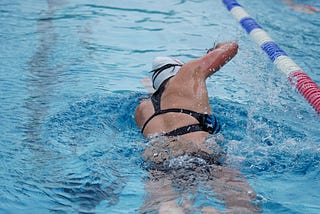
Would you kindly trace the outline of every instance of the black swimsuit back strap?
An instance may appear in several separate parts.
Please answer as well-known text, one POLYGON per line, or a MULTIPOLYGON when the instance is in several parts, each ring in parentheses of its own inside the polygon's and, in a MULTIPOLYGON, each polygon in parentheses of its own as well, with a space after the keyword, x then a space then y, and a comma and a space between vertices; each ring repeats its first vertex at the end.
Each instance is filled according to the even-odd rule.
POLYGON ((171 131, 164 134, 164 136, 177 136, 182 135, 193 132, 202 131, 203 131, 203 128, 198 124, 191 124, 193 125, 189 125, 181 127, 171 131))
MULTIPOLYGON (((198 120, 199 124, 194 124, 179 128, 180 129, 182 130, 179 132, 183 133, 185 133, 181 131, 185 129, 186 129, 186 131, 189 126, 193 126, 190 130, 189 132, 185 132, 187 133, 192 132, 205 130, 203 124, 207 123, 209 121, 206 121, 208 116, 210 115, 204 114, 202 114, 191 110, 185 109, 173 108, 169 108, 171 109, 165 109, 157 111, 145 122, 142 128, 141 132, 143 133, 146 126, 154 117, 161 114, 170 113, 183 113, 191 116, 198 120)), ((220 131, 218 130, 217 130, 216 133, 220 131)), ((215 129, 216 129, 216 127, 212 127, 215 129)), ((171 131, 174 132, 175 130, 171 131)), ((213 119, 216 120, 216 118, 213 119)), ((166 136, 168 134, 167 132, 166 136)), ((169 135, 172 136, 174 135, 169 135)))
POLYGON ((160 114, 172 112, 177 113, 183 113, 191 116, 198 120, 199 123, 197 124, 188 125, 174 130, 170 132, 165 134, 165 135, 170 136, 176 136, 178 135, 173 135, 173 133, 179 133, 179 135, 182 135, 188 133, 199 131, 205 131, 211 134, 215 134, 219 132, 221 127, 215 115, 212 114, 212 115, 201 113, 186 109, 181 109, 171 108, 173 109, 168 109, 162 110, 158 113, 160 114))
POLYGON ((159 114, 172 113, 184 113, 190 115, 194 117, 199 121, 199 119, 198 119, 200 114, 196 112, 190 110, 174 108, 170 108, 172 109, 166 109, 155 111, 155 112, 144 124, 141 131, 143 134, 145 127, 146 129, 146 125, 156 116, 161 115, 159 114))

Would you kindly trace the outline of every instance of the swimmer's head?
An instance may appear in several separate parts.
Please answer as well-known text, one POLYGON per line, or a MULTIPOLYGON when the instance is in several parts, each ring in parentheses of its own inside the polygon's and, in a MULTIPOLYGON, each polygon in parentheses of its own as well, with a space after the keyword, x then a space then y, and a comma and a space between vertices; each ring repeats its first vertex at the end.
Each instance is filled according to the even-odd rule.
POLYGON ((176 59, 168 57, 156 57, 153 62, 153 70, 150 72, 153 72, 152 76, 153 88, 157 90, 161 85, 164 81, 173 76, 177 74, 183 64, 182 62, 176 59))

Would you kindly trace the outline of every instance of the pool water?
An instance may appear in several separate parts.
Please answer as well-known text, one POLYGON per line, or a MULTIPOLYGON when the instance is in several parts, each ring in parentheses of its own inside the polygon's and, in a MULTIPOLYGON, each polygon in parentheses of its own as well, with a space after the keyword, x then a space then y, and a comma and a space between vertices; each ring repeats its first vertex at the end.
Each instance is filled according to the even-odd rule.
MULTIPOLYGON (((203 55, 208 48, 221 41, 236 40, 239 44, 239 53, 232 61, 207 81, 210 101, 221 122, 224 149, 227 153, 226 163, 242 171, 259 196, 259 203, 264 213, 301 213, 316 214, 320 212, 319 200, 320 172, 320 147, 319 116, 289 83, 285 76, 274 67, 267 57, 250 39, 246 33, 224 7, 221 1, 195 0, 166 0, 126 1, 70 1, 64 0, 30 1, 2 0, 0 4, 0 113, 1 117, 0 124, 0 213, 138 213, 146 195, 144 188, 145 170, 141 167, 142 161, 141 155, 147 143, 134 123, 134 111, 139 102, 149 95, 140 81, 149 75, 152 59, 156 56, 174 56, 186 62, 203 55)), ((320 85, 320 45, 319 41, 320 27, 320 13, 306 14, 293 11, 279 0, 261 1, 238 1, 306 73, 320 85)), ((199 206, 210 203, 221 209, 221 203, 204 193, 196 196, 195 203, 199 206)), ((320 8, 320 1, 308 0, 303 2, 320 8)))

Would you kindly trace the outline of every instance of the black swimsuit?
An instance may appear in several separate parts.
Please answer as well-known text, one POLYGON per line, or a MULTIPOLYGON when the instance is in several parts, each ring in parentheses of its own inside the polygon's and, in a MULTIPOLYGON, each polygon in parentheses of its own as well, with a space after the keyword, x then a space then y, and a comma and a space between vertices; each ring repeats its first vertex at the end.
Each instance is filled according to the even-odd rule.
POLYGON ((166 84, 168 80, 162 84, 156 92, 152 95, 151 100, 154 107, 154 114, 145 122, 141 131, 143 133, 146 126, 154 117, 162 114, 174 112, 175 113, 183 113, 191 116, 198 120, 199 123, 184 126, 163 134, 165 136, 177 136, 182 135, 193 132, 202 131, 209 132, 207 133, 213 134, 218 133, 220 130, 220 126, 218 121, 216 117, 212 114, 212 115, 200 113, 191 110, 174 108, 166 109, 161 109, 161 97, 165 89, 166 84))

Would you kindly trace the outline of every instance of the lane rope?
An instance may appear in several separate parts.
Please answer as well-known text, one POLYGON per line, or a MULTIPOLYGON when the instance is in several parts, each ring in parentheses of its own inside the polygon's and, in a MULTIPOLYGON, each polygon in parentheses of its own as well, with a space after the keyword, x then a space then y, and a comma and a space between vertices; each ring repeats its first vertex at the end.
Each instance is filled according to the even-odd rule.
POLYGON ((250 36, 261 48, 269 57, 272 62, 276 65, 276 67, 286 75, 291 84, 293 84, 300 93, 316 111, 320 115, 320 89, 318 85, 289 57, 285 51, 281 49, 262 27, 250 16, 236 0, 223 0, 223 2, 226 7, 234 17, 235 17, 250 36))

